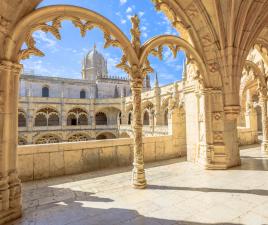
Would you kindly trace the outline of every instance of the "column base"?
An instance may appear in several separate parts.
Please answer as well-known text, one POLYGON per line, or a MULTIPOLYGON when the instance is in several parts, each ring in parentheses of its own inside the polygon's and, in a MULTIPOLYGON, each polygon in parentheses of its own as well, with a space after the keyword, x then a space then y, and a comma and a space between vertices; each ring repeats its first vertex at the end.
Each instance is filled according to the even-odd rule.
POLYGON ((261 144, 261 152, 266 155, 268 155, 268 142, 267 141, 263 141, 261 144))
POLYGON ((0 180, 0 224, 4 224, 8 222, 16 219, 20 217, 21 217, 22 213, 21 194, 21 183, 19 179, 18 178, 17 173, 18 172, 14 171, 9 174, 9 176, 4 179, 0 180))
POLYGON ((132 173, 132 184, 133 188, 140 189, 145 189, 147 185, 146 179, 145 176, 145 171, 146 170, 142 169, 133 168, 132 173))
POLYGON ((22 210, 21 208, 17 208, 15 209, 9 209, 4 211, 0 211, 0 224, 4 224, 13 220, 20 218, 22 215, 22 210))

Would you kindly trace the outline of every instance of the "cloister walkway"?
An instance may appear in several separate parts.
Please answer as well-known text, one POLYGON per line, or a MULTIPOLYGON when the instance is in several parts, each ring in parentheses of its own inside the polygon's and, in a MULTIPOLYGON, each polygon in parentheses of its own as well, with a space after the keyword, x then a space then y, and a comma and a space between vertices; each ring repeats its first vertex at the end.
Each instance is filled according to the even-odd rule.
POLYGON ((223 171, 206 171, 191 163, 185 161, 185 159, 173 160, 147 165, 148 188, 144 190, 135 190, 130 187, 131 168, 124 168, 108 170, 78 175, 31 182, 23 183, 23 198, 24 214, 23 218, 9 224, 16 225, 120 225, 163 225, 184 224, 191 225, 234 224, 248 224, 252 225, 268 224, 268 158, 262 157, 259 146, 250 146, 241 150, 242 160, 242 166, 223 171))

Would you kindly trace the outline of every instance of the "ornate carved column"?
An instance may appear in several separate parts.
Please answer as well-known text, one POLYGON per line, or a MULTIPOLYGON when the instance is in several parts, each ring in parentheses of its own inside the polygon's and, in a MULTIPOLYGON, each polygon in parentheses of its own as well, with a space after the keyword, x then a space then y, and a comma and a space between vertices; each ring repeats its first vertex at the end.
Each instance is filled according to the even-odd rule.
POLYGON ((132 128, 133 126, 134 144, 134 160, 133 165, 134 167, 132 173, 132 183, 133 187, 137 188, 142 189, 146 187, 146 182, 144 166, 144 158, 142 140, 142 127, 141 98, 141 94, 143 85, 142 78, 141 78, 136 77, 131 80, 131 87, 133 98, 133 123, 132 128))
POLYGON ((262 111, 262 132, 263 138, 261 148, 264 153, 268 154, 268 129, 267 112, 267 102, 268 98, 267 93, 261 93, 260 96, 260 100, 262 111))
POLYGON ((255 110, 253 106, 252 97, 250 91, 251 90, 247 90, 246 97, 246 106, 245 119, 245 123, 247 128, 251 128, 252 131, 256 131, 257 134, 257 115, 255 110))
POLYGON ((1 61, 0 64, 0 224, 16 218, 21 215, 21 185, 17 171, 17 153, 18 131, 18 109, 19 77, 22 66, 18 64, 8 61, 1 61))

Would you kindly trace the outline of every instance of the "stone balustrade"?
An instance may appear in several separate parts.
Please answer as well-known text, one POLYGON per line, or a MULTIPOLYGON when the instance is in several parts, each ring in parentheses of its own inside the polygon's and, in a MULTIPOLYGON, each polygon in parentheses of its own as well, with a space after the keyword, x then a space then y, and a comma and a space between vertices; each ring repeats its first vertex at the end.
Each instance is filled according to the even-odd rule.
POLYGON ((238 137, 239 145, 241 146, 245 145, 249 145, 258 143, 258 132, 255 130, 250 129, 252 128, 240 127, 239 127, 237 128, 238 132, 238 137))
MULTIPOLYGON (((123 138, 121 139, 95 140, 83 142, 65 143, 19 146, 18 149, 18 161, 19 175, 22 181, 26 181, 53 177, 70 174, 75 174, 107 168, 132 165, 133 159, 133 140, 130 138, 123 138)), ((143 138, 143 147, 145 162, 149 162, 174 158, 185 155, 185 145, 178 145, 177 141, 170 135, 169 136, 147 137, 143 138)))

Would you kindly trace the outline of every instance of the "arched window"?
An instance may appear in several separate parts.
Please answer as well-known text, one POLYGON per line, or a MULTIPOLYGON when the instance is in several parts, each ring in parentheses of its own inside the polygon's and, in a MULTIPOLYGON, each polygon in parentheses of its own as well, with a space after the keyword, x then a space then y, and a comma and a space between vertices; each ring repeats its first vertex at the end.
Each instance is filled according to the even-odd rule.
POLYGON ((149 125, 149 115, 148 111, 146 111, 144 112, 143 121, 143 125, 149 125))
POLYGON ((77 124, 77 119, 75 115, 73 114, 69 114, 67 118, 67 125, 70 126, 76 126, 77 124))
POLYGON ((88 125, 88 118, 86 114, 80 114, 78 118, 78 125, 88 125))
POLYGON ((26 127, 26 117, 24 113, 23 112, 19 112, 18 117, 18 127, 26 127))
POLYGON ((40 113, 36 115, 35 120, 35 126, 38 127, 42 126, 46 126, 48 125, 47 123, 47 119, 45 114, 44 113, 40 113))
POLYGON ((104 114, 106 113, 100 112, 98 113, 97 113, 95 117, 96 123, 96 125, 107 125, 107 116, 104 114))
POLYGON ((48 120, 48 126, 59 126, 59 116, 55 113, 53 113, 49 115, 48 120))
POLYGON ((45 85, 42 89, 42 97, 49 97, 49 88, 46 86, 45 85))
POLYGON ((86 98, 86 94, 85 90, 81 90, 80 93, 80 99, 85 99, 86 98))

